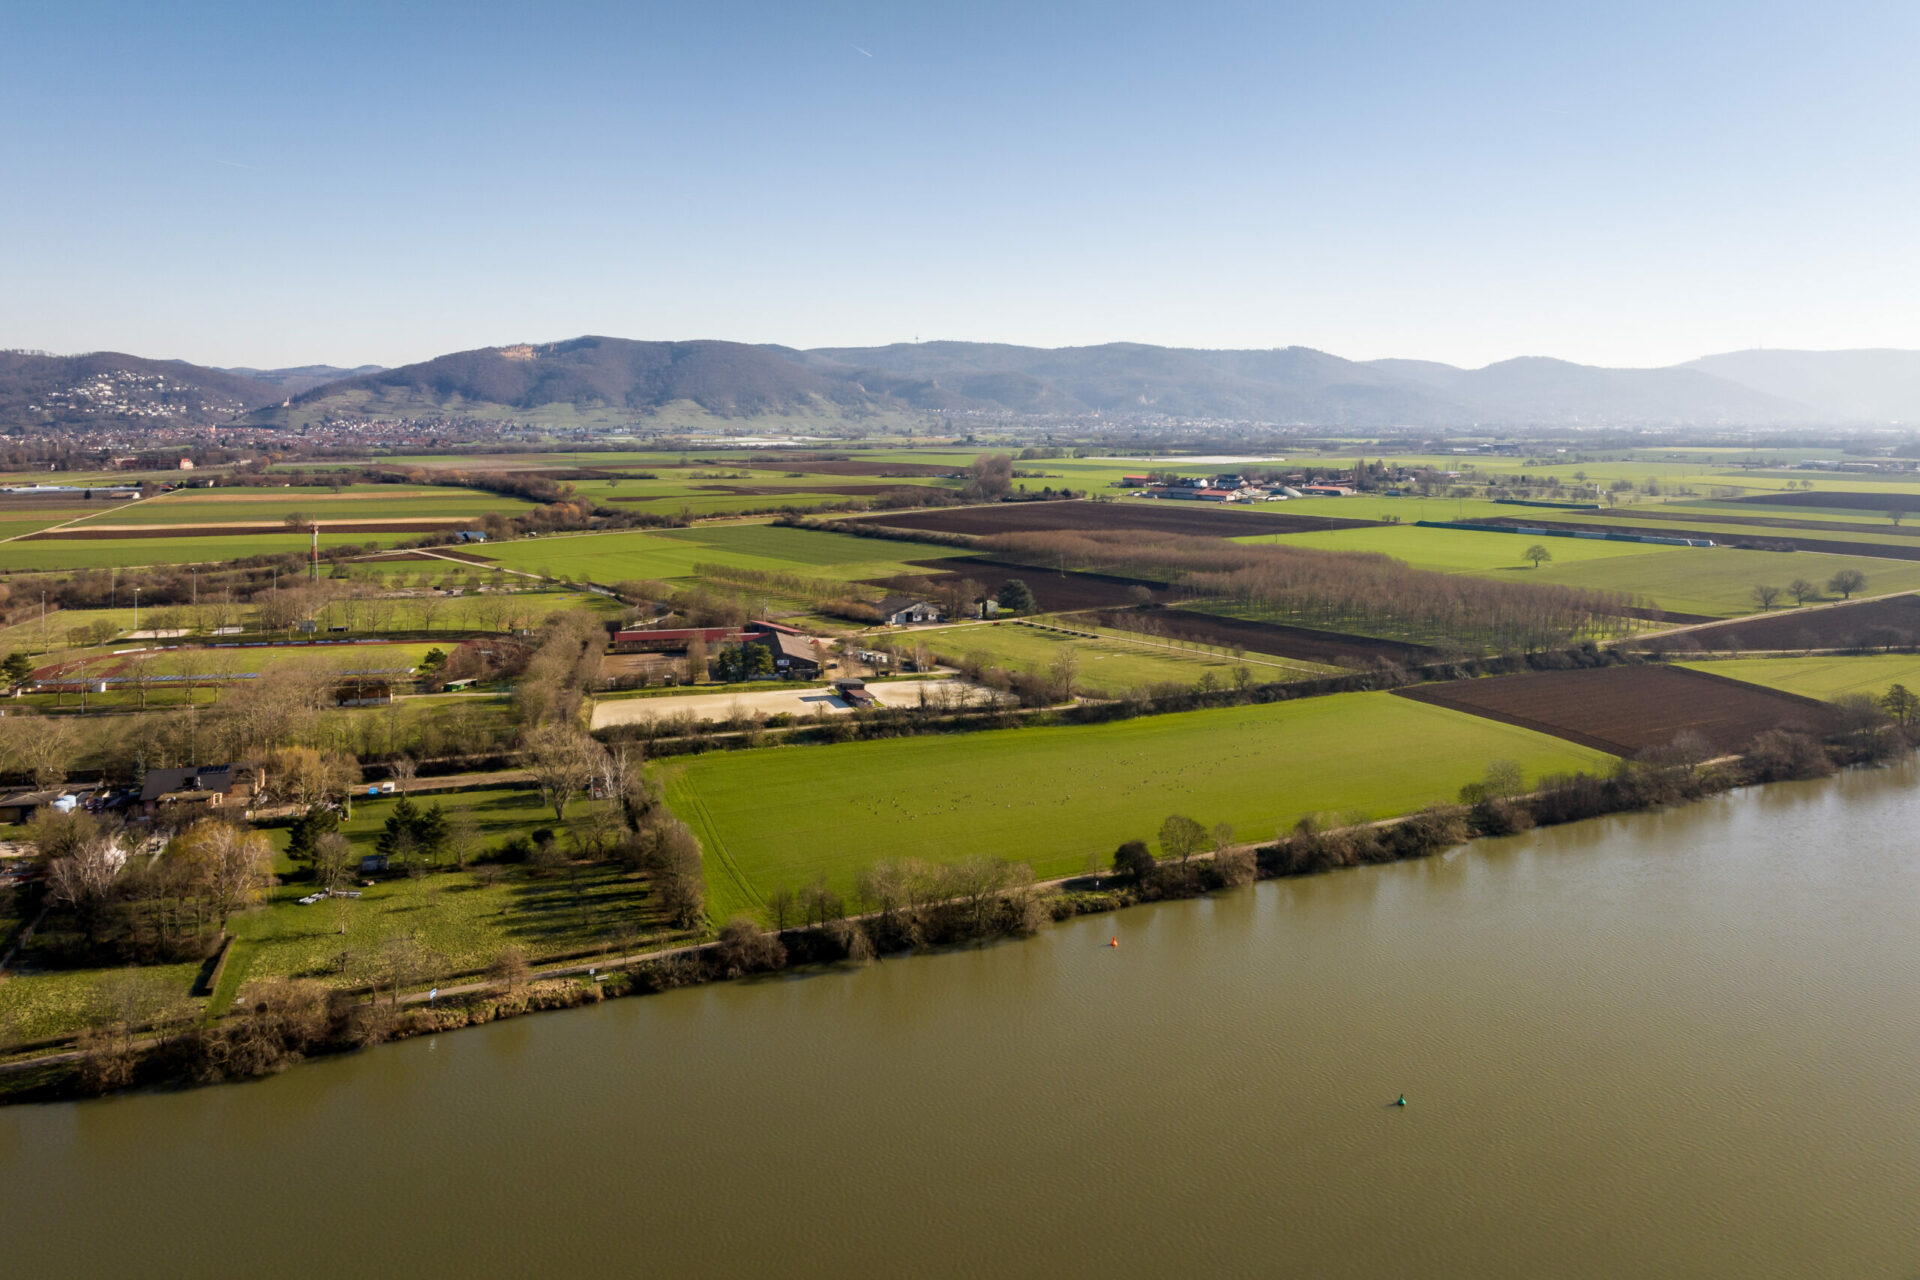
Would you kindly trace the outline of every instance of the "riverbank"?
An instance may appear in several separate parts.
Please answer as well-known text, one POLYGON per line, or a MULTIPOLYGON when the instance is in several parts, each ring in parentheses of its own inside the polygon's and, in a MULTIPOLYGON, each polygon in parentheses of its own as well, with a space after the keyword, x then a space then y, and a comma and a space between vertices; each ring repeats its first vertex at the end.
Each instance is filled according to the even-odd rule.
POLYGON ((150 1090, 107 1100, 0 1109, 0 1162, 21 1232, 8 1251, 21 1274, 121 1276, 153 1268, 218 1274, 234 1257, 265 1256, 293 1280, 381 1268, 432 1280, 510 1270, 543 1280, 635 1270, 690 1276, 861 1273, 973 1278, 1011 1268, 1064 1275, 1283 1274, 1342 1280, 1408 1275, 1580 1280, 1672 1273, 1764 1280, 1901 1275, 1920 1245, 1920 1116, 1902 1098, 1920 1049, 1920 957, 1910 943, 1920 872, 1907 834, 1920 810, 1920 761, 1755 788, 1681 807, 1477 841, 1440 856, 1064 921, 1023 942, 681 990, 324 1058, 244 1088, 150 1090), (315 1187, 407 1188, 407 1213, 357 1213, 349 1230, 294 1231, 286 1214, 238 1214, 208 1231, 207 1205, 308 1203, 315 1187), (582 1188, 611 1189, 619 1218, 583 1227, 582 1188))
POLYGON ((865 963, 875 958, 1029 936, 1055 922, 1147 903, 1220 894, 1253 882, 1430 857, 1478 836, 1499 836, 1606 815, 1687 803, 1759 783, 1820 776, 1844 765, 1886 758, 1913 742, 1888 730, 1871 741, 1822 745, 1787 735, 1764 751, 1707 762, 1657 759, 1622 765, 1609 776, 1580 773, 1553 778, 1526 795, 1479 794, 1470 803, 1436 806, 1401 818, 1324 830, 1305 821, 1287 838, 1168 861, 1122 859, 1132 869, 1036 883, 1006 863, 983 858, 956 868, 895 867, 898 878, 871 912, 815 920, 804 926, 764 933, 742 919, 729 924, 718 941, 673 948, 618 965, 571 966, 542 973, 506 972, 495 982, 450 989, 434 1001, 420 991, 367 1000, 342 996, 312 981, 278 979, 250 987, 247 1007, 217 1022, 146 1029, 113 1026, 90 1032, 63 1050, 0 1064, 0 1103, 40 1102, 141 1088, 209 1083, 268 1075, 315 1057, 547 1011, 763 974, 865 963))

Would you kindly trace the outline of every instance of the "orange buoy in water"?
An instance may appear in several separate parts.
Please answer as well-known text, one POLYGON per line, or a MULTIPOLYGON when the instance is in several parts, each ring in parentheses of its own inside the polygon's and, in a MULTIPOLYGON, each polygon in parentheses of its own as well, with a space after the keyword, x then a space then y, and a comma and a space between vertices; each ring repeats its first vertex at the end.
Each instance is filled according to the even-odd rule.
POLYGON ((1110 947, 1117 948, 1118 944, 1117 936, 1111 938, 1110 943, 1110 947))

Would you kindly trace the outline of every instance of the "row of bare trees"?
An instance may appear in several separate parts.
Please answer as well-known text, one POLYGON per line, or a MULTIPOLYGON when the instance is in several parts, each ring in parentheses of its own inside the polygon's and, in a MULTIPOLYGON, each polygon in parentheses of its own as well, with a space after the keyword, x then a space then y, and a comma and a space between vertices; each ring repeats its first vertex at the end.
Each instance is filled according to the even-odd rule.
POLYGON ((1416 569, 1380 553, 1340 552, 1284 545, 1241 545, 1221 539, 1144 534, 1139 531, 1064 531, 999 535, 984 541, 997 554, 1066 567, 1168 581, 1187 592, 1226 600, 1257 619, 1390 636, 1449 649, 1502 652, 1534 650, 1626 633, 1630 600, 1623 594, 1560 586, 1496 581, 1416 569))

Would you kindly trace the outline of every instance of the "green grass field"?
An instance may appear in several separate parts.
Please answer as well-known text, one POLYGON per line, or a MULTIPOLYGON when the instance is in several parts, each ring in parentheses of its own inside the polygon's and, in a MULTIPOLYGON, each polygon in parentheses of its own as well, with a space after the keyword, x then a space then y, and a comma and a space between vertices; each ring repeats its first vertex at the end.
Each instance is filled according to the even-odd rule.
POLYGON ((395 518, 459 519, 496 511, 511 515, 532 509, 535 503, 478 490, 378 485, 346 486, 338 492, 325 488, 232 488, 180 490, 89 517, 80 527, 95 524, 164 524, 277 523, 296 512, 322 523, 353 522, 395 518))
POLYGON ((668 580, 692 577, 696 563, 709 562, 744 568, 851 580, 928 572, 903 562, 905 558, 926 559, 965 554, 962 550, 768 525, 737 525, 653 533, 627 532, 520 540, 490 545, 478 553, 509 569, 607 583, 629 580, 668 580))
POLYGON ((1689 661, 1679 665, 1792 693, 1828 700, 1847 694, 1868 694, 1878 697, 1896 682, 1920 693, 1920 656, 1909 654, 1878 654, 1874 655, 1728 659, 1720 661, 1689 661))
POLYGON ((1042 878, 1077 873, 1108 858, 1120 841, 1151 836, 1168 813, 1185 812, 1207 825, 1229 821, 1243 840, 1265 839, 1310 812, 1386 817, 1451 799, 1493 759, 1514 759, 1531 779, 1547 772, 1608 767, 1609 758, 1541 734, 1379 693, 1357 693, 1262 706, 1149 717, 1107 725, 1023 729, 832 746, 790 747, 712 754, 656 767, 673 810, 695 829, 705 851, 712 918, 761 909, 769 893, 823 876, 845 894, 863 867, 896 857, 952 862, 978 853, 1028 863, 1042 878))
MULTIPOLYGON (((357 900, 304 905, 297 901, 313 888, 283 856, 288 834, 283 827, 267 833, 276 851, 276 871, 290 881, 273 889, 265 905, 234 917, 229 926, 237 946, 215 995, 215 1008, 224 1008, 246 979, 267 976, 312 977, 341 984, 357 981, 353 965, 340 966, 343 951, 370 952, 397 935, 409 937, 434 955, 436 968, 425 980, 482 969, 503 947, 517 944, 533 959, 608 942, 621 918, 639 919, 652 927, 642 880, 614 866, 583 868, 576 880, 564 873, 539 879, 520 867, 504 868, 497 883, 487 884, 483 872, 439 870, 420 878, 380 878, 357 900)), ((506 838, 549 827, 565 842, 564 830, 535 790, 510 788, 417 795, 416 802, 471 816, 484 846, 492 848, 506 838)), ((395 801, 386 797, 356 801, 352 818, 342 829, 359 855, 370 854, 395 801)), ((601 806, 600 802, 578 801, 567 810, 570 824, 601 806)))
POLYGON ((1920 589, 1920 562, 1809 552, 1777 552, 1724 548, 1656 548, 1639 557, 1542 567, 1540 580, 1605 590, 1623 591, 1651 599, 1658 607, 1679 612, 1728 617, 1757 612, 1751 593, 1757 583, 1783 587, 1795 578, 1805 578, 1822 588, 1840 569, 1857 569, 1867 577, 1866 595, 1920 589))
POLYGON ((1751 589, 1760 582, 1780 586, 1802 576, 1821 587, 1841 568, 1858 569, 1868 577, 1868 594, 1920 588, 1920 562, 1811 552, 1768 552, 1724 547, 1694 548, 1430 528, 1402 525, 1240 539, 1326 549, 1382 552, 1420 568, 1531 583, 1556 584, 1627 593, 1649 599, 1662 609, 1713 616, 1736 616, 1756 611, 1751 589), (1522 559, 1522 553, 1536 542, 1553 556, 1536 571, 1522 559))
MULTIPOLYGON (((902 642, 925 642, 941 660, 955 665, 972 653, 984 653, 993 665, 1016 671, 1030 668, 1044 675, 1063 649, 1075 652, 1079 667, 1078 692, 1116 696, 1157 683, 1196 684, 1209 672, 1222 688, 1232 684, 1236 668, 1246 665, 1256 682, 1264 683, 1316 674, 1323 670, 1306 664, 1284 663, 1267 655, 1251 654, 1241 660, 1215 650, 1199 650, 1131 639, 1112 632, 1093 640, 1074 638, 1010 622, 916 631, 902 638, 902 642)), ((1077 626, 1070 618, 1062 626, 1077 626)))
POLYGON ((118 967, 27 972, 11 975, 0 983, 0 1047, 11 1042, 39 1039, 81 1031, 107 1008, 110 990, 121 984, 133 983, 153 1005, 186 1000, 202 967, 198 962, 127 969, 118 967))
POLYGON ((1522 553, 1535 543, 1546 546, 1553 558, 1540 573, 1547 575, 1556 566, 1643 556, 1655 549, 1640 544, 1564 538, 1547 538, 1401 525, 1239 538, 1235 541, 1343 551, 1381 552, 1421 569, 1491 576, 1511 573, 1525 579, 1535 572, 1522 553))
MULTIPOLYGON (((260 555, 302 553, 311 545, 308 534, 271 533, 230 536, 17 540, 0 544, 0 572, 52 571, 72 569, 171 565, 212 564, 260 555)), ((384 546, 419 535, 403 531, 386 534, 334 535, 332 542, 384 546)), ((323 546, 330 540, 323 529, 323 546)))
MULTIPOLYGON (((622 605, 608 597, 580 591, 531 589, 440 597, 430 605, 421 599, 406 598, 389 601, 391 614, 384 617, 384 632, 446 634, 433 642, 446 646, 466 632, 489 633, 497 629, 494 620, 496 605, 502 612, 500 625, 532 625, 553 612, 579 609, 608 617, 622 612, 622 605)), ((103 609, 57 610, 48 613, 44 630, 38 615, 0 631, 0 656, 17 649, 37 653, 56 651, 104 653, 125 644, 112 644, 99 648, 69 649, 67 631, 103 620, 122 630, 133 630, 135 618, 131 607, 103 609)), ((142 630, 158 621, 193 627, 195 621, 191 607, 170 606, 157 609, 142 607, 139 618, 142 630)), ((451 579, 454 586, 466 581, 466 570, 451 563, 424 566, 432 583, 451 579)), ((353 637, 383 634, 371 630, 365 608, 356 612, 353 637)), ((408 573, 403 575, 381 574, 384 585, 413 587, 419 575, 408 573)), ((231 638, 236 641, 283 640, 287 637, 250 632, 231 638)), ((236 610, 236 625, 251 625, 252 609, 243 606, 236 610)), ((185 643, 204 644, 210 641, 205 627, 198 627, 185 643)), ((323 619, 345 623, 345 609, 336 605, 323 619)), ((524 579, 515 579, 515 585, 538 586, 524 579)))

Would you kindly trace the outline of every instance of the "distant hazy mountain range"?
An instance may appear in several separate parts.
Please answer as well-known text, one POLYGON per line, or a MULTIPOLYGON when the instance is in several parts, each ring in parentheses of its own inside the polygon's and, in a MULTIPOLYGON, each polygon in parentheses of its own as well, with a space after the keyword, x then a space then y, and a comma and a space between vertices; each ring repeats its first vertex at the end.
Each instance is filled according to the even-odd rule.
POLYGON ((348 368, 319 364, 280 369, 263 370, 243 367, 229 368, 223 371, 277 387, 288 395, 295 395, 332 382, 382 371, 383 367, 371 364, 348 368))
POLYGON ((1472 370, 1413 360, 1355 362, 1306 348, 1215 351, 1123 344, 1054 349, 957 342, 804 350, 716 341, 652 342, 586 336, 565 342, 469 350, 398 368, 213 369, 107 353, 70 357, 0 354, 0 425, 33 427, 170 418, 191 423, 233 421, 297 427, 332 415, 431 416, 450 414, 638 425, 678 412, 742 419, 774 415, 840 418, 947 411, 1119 418, 1143 415, 1359 428, 1571 427, 1613 425, 1857 425, 1920 422, 1920 352, 1885 350, 1829 352, 1745 350, 1660 369, 1608 369, 1531 356, 1472 370))

